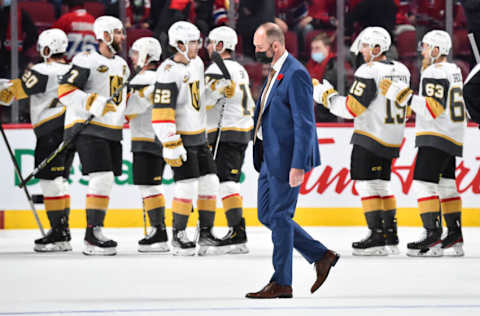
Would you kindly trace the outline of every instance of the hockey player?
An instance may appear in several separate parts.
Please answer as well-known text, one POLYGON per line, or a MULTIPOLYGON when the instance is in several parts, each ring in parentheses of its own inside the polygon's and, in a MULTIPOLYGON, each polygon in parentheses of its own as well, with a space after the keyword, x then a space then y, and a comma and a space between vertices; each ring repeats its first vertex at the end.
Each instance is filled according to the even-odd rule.
MULTIPOLYGON (((455 178, 455 156, 462 157, 463 141, 466 127, 465 106, 463 96, 463 88, 461 70, 454 64, 446 61, 452 44, 448 33, 440 30, 434 30, 426 33, 422 40, 422 55, 424 59, 423 64, 427 67, 422 71, 419 95, 413 95, 409 101, 412 109, 416 114, 416 137, 415 144, 418 150, 414 172, 413 185, 418 201, 418 205, 425 232, 419 241, 408 243, 408 256, 441 256, 445 250, 451 251, 454 256, 463 256, 463 239, 461 227, 461 198, 457 190, 455 178), (441 210, 445 219, 448 233, 442 241, 441 210)), ((403 83, 395 83, 385 80, 382 84, 388 87, 387 96, 390 100, 407 88, 403 83)))
POLYGON ((72 135, 91 114, 95 117, 76 139, 75 146, 80 158, 83 174, 89 176, 89 181, 86 202, 87 227, 84 240, 85 248, 83 253, 87 255, 115 255, 117 243, 102 234, 102 228, 109 201, 109 197, 115 176, 121 175, 122 157, 122 149, 121 144, 126 98, 126 90, 123 85, 130 75, 126 61, 117 55, 120 51, 125 38, 123 26, 119 19, 109 16, 103 16, 96 19, 94 26, 94 31, 99 44, 98 51, 90 51, 76 55, 72 61, 72 67, 64 77, 58 90, 58 96, 62 103, 68 104, 66 116, 66 135, 72 135), (120 94, 115 93, 120 89, 120 94))
POLYGON ((245 68, 231 58, 237 43, 237 34, 232 28, 225 26, 214 28, 208 35, 208 51, 210 55, 215 51, 223 58, 228 71, 232 77, 231 82, 220 82, 225 80, 218 66, 213 62, 205 72, 207 88, 211 90, 208 94, 211 98, 207 102, 207 110, 208 138, 210 145, 215 149, 219 124, 221 124, 221 137, 218 144, 216 160, 217 174, 220 181, 220 193, 230 232, 222 239, 232 246, 229 252, 236 253, 247 253, 248 249, 246 245, 247 239, 243 214, 242 197, 240 191, 240 177, 246 149, 250 140, 253 123, 252 117, 254 104, 249 87, 249 78, 245 68), (223 108, 221 102, 225 102, 223 108))
POLYGON ((392 42, 387 31, 380 27, 369 27, 362 31, 352 46, 352 51, 356 54, 361 53, 365 62, 355 73, 354 81, 347 96, 339 96, 328 81, 324 80, 322 84, 318 83, 314 84, 314 97, 315 101, 327 107, 331 113, 344 118, 354 119, 354 130, 351 142, 353 146, 351 157, 351 178, 356 181, 356 188, 360 195, 367 224, 370 231, 366 238, 352 244, 354 255, 385 255, 398 253, 398 242, 396 217, 396 202, 395 197, 390 190, 391 167, 392 159, 398 157, 403 136, 406 118, 406 103, 408 95, 400 94, 398 98, 392 101, 384 97, 380 92, 381 88, 378 83, 384 78, 389 78, 395 82, 402 82, 408 87, 410 80, 410 74, 407 68, 401 63, 387 59, 386 54, 392 42))
POLYGON ((160 44, 154 37, 144 37, 135 41, 130 50, 130 58, 135 69, 140 70, 129 83, 130 92, 125 113, 130 120, 131 142, 131 149, 133 153, 133 182, 138 188, 143 199, 143 206, 149 217, 151 228, 150 233, 139 242, 138 252, 168 252, 169 248, 167 244, 168 239, 164 221, 165 211, 165 199, 163 189, 161 185, 165 163, 162 156, 162 145, 156 136, 152 126, 152 104, 151 99, 145 97, 143 93, 156 83, 156 70, 159 64, 162 51, 160 44))
POLYGON ((197 206, 199 213, 199 254, 204 255, 210 246, 218 246, 220 241, 214 237, 211 231, 213 226, 216 206, 216 199, 219 183, 213 158, 208 146, 206 135, 206 108, 203 101, 204 83, 204 66, 197 54, 200 44, 200 32, 192 23, 180 21, 173 24, 168 30, 169 44, 174 50, 173 56, 163 62, 157 71, 157 80, 153 96, 154 105, 153 112, 153 127, 163 146, 163 158, 172 167, 175 182, 174 197, 172 202, 173 222, 172 253, 182 255, 195 255, 196 242, 189 240, 185 231, 195 192, 198 188, 197 206))
MULTIPOLYGON (((30 70, 26 70, 21 77, 10 81, 4 89, 0 89, 0 104, 10 105, 14 98, 18 100, 30 97, 30 115, 35 135, 37 139, 35 149, 34 158, 36 166, 51 154, 63 140, 65 115, 66 107, 57 99, 57 90, 60 78, 71 68, 65 61, 65 55, 68 43, 67 35, 59 29, 49 29, 40 34, 37 47, 40 54, 43 58, 44 62, 34 65, 30 70)), ((35 240, 34 250, 38 252, 55 252, 72 250, 70 243, 71 239, 68 222, 68 217, 70 209, 70 197, 68 193, 68 177, 74 153, 68 150, 61 153, 45 168, 36 175, 44 198, 44 205, 51 228, 45 237, 35 240)))

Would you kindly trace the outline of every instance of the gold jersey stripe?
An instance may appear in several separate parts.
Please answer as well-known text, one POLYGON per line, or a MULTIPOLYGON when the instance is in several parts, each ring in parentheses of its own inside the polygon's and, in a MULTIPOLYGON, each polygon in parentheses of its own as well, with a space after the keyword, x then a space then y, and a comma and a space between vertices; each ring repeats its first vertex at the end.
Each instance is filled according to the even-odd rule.
POLYGON ((385 142, 377 137, 367 132, 360 130, 354 130, 354 133, 366 136, 374 140, 380 144, 386 147, 400 148, 401 144, 392 144, 385 142))
MULTIPOLYGON (((111 125, 95 121, 91 121, 90 123, 91 125, 95 125, 111 129, 122 129, 123 127, 124 126, 111 125)), ((76 124, 80 124, 86 121, 84 120, 75 120, 69 124, 66 125, 65 128, 66 129, 73 127, 76 124)))
POLYGON ((431 97, 426 97, 426 104, 430 112, 434 118, 436 118, 442 114, 445 110, 441 103, 438 102, 438 101, 431 97))
POLYGON ((171 108, 154 108, 152 111, 152 121, 175 121, 175 110, 171 108))
POLYGON ((442 138, 458 146, 463 146, 463 143, 459 142, 448 136, 444 135, 440 133, 434 132, 419 132, 415 134, 417 135, 415 136, 434 136, 442 138))
POLYGON ((131 140, 134 141, 152 142, 156 141, 155 140, 154 138, 142 137, 132 137, 131 140))
MULTIPOLYGON (((248 132, 252 130, 253 130, 253 126, 251 126, 247 128, 228 127, 224 127, 220 130, 225 131, 231 131, 244 132, 248 132)), ((217 131, 218 129, 219 128, 208 129, 207 133, 212 133, 217 131)))
POLYGON ((205 129, 200 129, 202 130, 190 131, 181 131, 177 130, 177 134, 184 135, 196 135, 200 134, 205 133, 205 129))
POLYGON ((74 91, 75 90, 78 88, 70 84, 60 84, 58 88, 58 97, 60 98, 74 91))
POLYGON ((23 88, 22 83, 20 79, 13 79, 15 80, 11 80, 12 86, 8 89, 14 93, 16 99, 19 100, 23 99, 28 98, 28 95, 23 88))
POLYGON ((66 109, 64 106, 61 111, 58 113, 42 120, 32 126, 35 128, 36 128, 42 125, 47 122, 59 117, 65 113, 66 109))
POLYGON ((347 97, 347 101, 346 104, 347 108, 355 117, 361 115, 366 109, 366 107, 359 102, 354 96, 350 95, 347 97))

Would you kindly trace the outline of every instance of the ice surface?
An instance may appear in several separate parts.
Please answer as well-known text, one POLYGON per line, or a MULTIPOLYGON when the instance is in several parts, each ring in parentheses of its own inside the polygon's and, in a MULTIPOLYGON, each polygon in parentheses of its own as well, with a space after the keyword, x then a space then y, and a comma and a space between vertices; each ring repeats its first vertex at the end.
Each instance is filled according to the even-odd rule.
MULTIPOLYGON (((399 228, 402 254, 397 256, 369 258, 351 256, 351 241, 363 238, 366 232, 364 227, 307 227, 311 234, 342 255, 336 267, 332 269, 326 282, 313 296, 308 292, 315 276, 313 268, 296 252, 294 258, 293 299, 249 300, 244 298, 245 293, 261 289, 268 281, 272 272, 271 259, 272 245, 269 231, 263 228, 248 228, 250 254, 200 257, 176 257, 169 255, 141 254, 136 251, 136 244, 143 234, 143 229, 105 229, 105 234, 119 242, 118 255, 113 257, 88 257, 81 254, 84 230, 72 230, 74 252, 57 254, 33 254, 33 240, 39 237, 39 232, 34 230, 0 230, 0 315, 214 315, 403 315, 456 315, 480 315, 480 228, 464 228, 466 257, 460 258, 410 258, 405 255, 405 245, 420 235, 420 228, 399 228)), ((217 235, 222 236, 226 229, 218 228, 217 235)))

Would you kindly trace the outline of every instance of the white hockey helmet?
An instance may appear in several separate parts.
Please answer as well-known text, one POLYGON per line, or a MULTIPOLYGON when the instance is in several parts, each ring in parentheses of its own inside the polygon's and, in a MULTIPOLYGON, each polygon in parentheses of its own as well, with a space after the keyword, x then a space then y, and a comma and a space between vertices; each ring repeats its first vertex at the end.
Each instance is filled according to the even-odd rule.
POLYGON ((116 52, 112 45, 114 38, 114 31, 119 30, 123 31, 124 29, 122 22, 118 19, 112 16, 101 16, 96 19, 93 26, 93 30, 95 34, 97 40, 101 40, 105 42, 109 48, 113 53, 117 53, 116 52), (109 34, 110 38, 110 42, 106 42, 104 35, 105 31, 109 34))
POLYGON ((138 52, 138 57, 137 66, 141 68, 146 65, 147 65, 151 62, 156 61, 160 61, 162 50, 160 43, 156 38, 150 37, 144 37, 136 40, 133 44, 129 52, 138 52))
POLYGON ((187 60, 191 60, 188 56, 188 43, 194 41, 201 41, 199 29, 196 26, 189 22, 183 21, 178 21, 171 26, 168 31, 169 45, 177 49, 176 50, 187 58, 187 60), (178 46, 178 42, 180 42, 185 46, 185 50, 183 53, 178 46))
POLYGON ((68 45, 68 39, 66 34, 61 30, 57 28, 52 28, 54 29, 49 29, 42 32, 39 36, 37 44, 37 49, 42 57, 46 60, 51 56, 55 54, 65 53, 67 49, 68 45), (47 46, 49 49, 46 55, 44 51, 47 46))
POLYGON ((214 43, 215 47, 219 42, 223 42, 223 49, 218 53, 223 53, 224 50, 227 49, 234 51, 236 46, 238 42, 238 40, 236 32, 231 28, 227 26, 220 26, 210 31, 210 32, 208 36, 208 40, 214 43))
POLYGON ((431 48, 430 55, 432 54, 433 48, 438 47, 439 51, 439 56, 435 57, 431 56, 433 60, 443 55, 448 55, 452 46, 451 36, 447 32, 440 30, 432 30, 424 35, 421 43, 426 44, 431 48))
POLYGON ((390 35, 384 28, 380 27, 367 27, 358 35, 351 47, 351 51, 358 55, 362 44, 367 44, 372 50, 378 45, 380 48, 380 52, 374 56, 372 53, 372 58, 379 56, 383 53, 389 51, 391 44, 391 39, 390 35))

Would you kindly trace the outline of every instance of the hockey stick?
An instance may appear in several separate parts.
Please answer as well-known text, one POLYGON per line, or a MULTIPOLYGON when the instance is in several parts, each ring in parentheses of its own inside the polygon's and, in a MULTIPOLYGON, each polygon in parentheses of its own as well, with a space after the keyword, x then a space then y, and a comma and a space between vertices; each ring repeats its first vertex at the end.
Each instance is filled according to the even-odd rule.
MULTIPOLYGON (((95 115, 91 114, 88 117, 80 126, 71 137, 66 140, 62 141, 54 152, 53 152, 46 158, 24 179, 20 185, 20 188, 24 187, 27 183, 49 164, 51 161, 57 157, 59 153, 63 152, 64 150, 70 146, 70 144, 74 142, 77 137, 90 123, 95 117, 95 115)), ((128 85, 129 81, 128 80, 121 84, 121 85, 109 99, 107 99, 106 103, 111 102, 114 98, 118 97, 125 87, 128 85)))
POLYGON ((476 43, 476 41, 473 33, 469 33, 468 36, 476 62, 478 65, 480 62, 480 56, 479 49, 476 43))
MULTIPOLYGON (((215 142, 215 146, 213 150, 213 158, 215 161, 217 153, 221 136, 223 124, 223 117, 225 109, 226 99, 225 97, 221 99, 220 103, 221 107, 218 125, 217 128, 217 132, 215 142)), ((211 57, 212 61, 218 66, 223 75, 227 80, 231 80, 231 76, 222 58, 217 52, 212 52, 211 57)))
MULTIPOLYGON (((6 145, 12 161, 16 173, 21 182, 24 183, 18 164, 15 158, 9 142, 3 128, 3 124, 0 124, 0 131, 6 145)), ((42 237, 45 237, 46 235, 44 231, 43 227, 36 211, 32 197, 29 192, 26 186, 23 186, 24 191, 36 221, 42 235, 42 237)))

